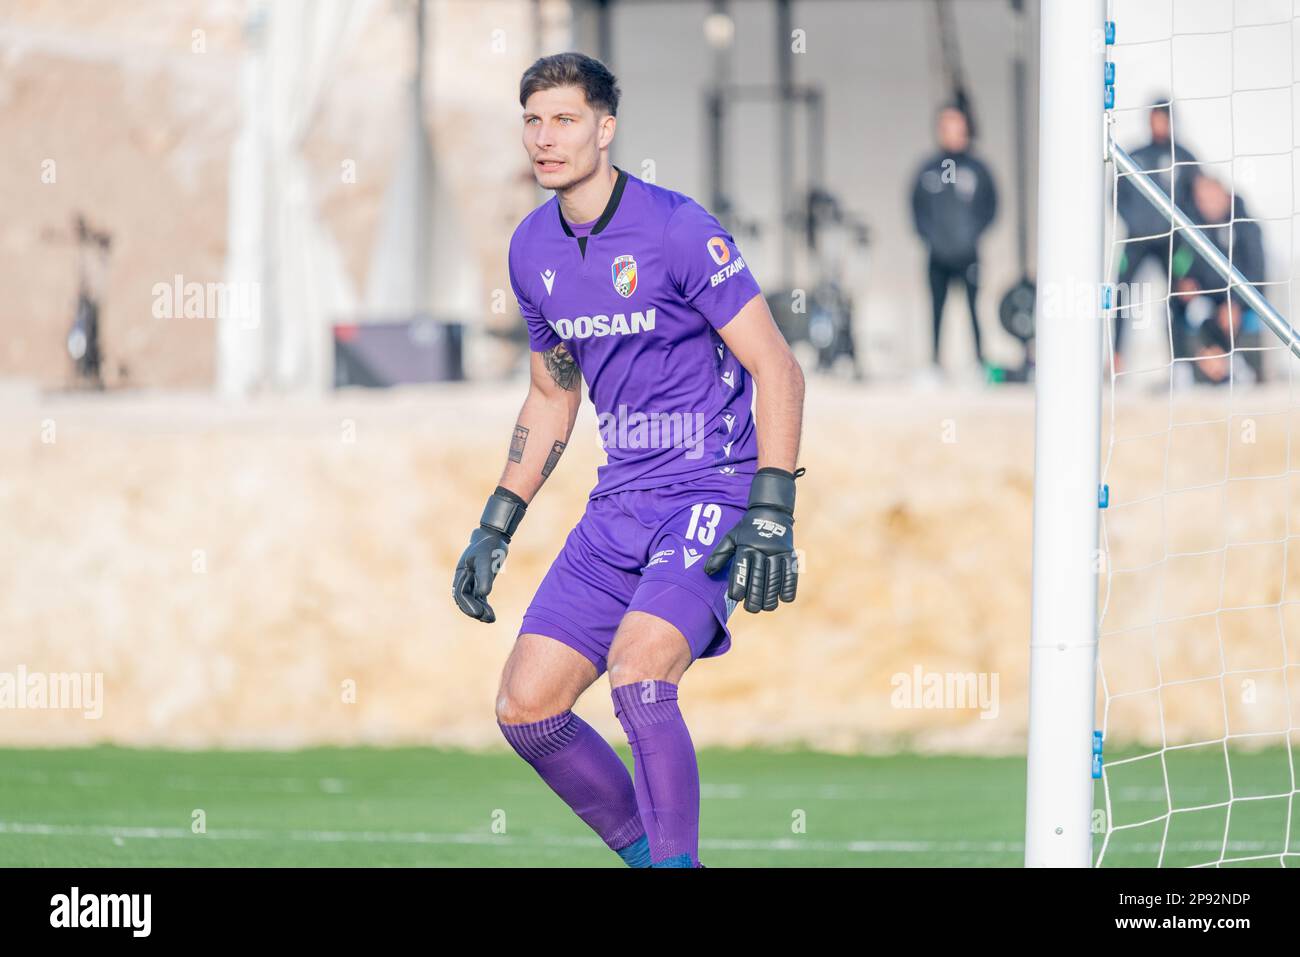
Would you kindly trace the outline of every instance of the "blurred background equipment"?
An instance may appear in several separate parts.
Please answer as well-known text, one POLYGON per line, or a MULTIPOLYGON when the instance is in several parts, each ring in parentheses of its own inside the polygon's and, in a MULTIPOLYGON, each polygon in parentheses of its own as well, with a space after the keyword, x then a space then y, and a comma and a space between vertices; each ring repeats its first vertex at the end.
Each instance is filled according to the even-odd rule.
POLYGON ((1000 300, 998 310, 999 320, 1004 330, 1024 345, 1024 361, 1011 367, 995 366, 989 372, 995 381, 1023 382, 1032 380, 1034 364, 1034 315, 1036 290, 1031 276, 1029 262, 1029 217, 1031 193, 1028 131, 1030 127, 1027 104, 1029 97, 1027 65, 1032 38, 1030 34, 1024 0, 1010 0, 1014 16, 1014 48, 1012 56, 1012 99, 1014 114, 1014 176, 1010 192, 1015 198, 1016 222, 1016 258, 1021 274, 1000 300))
POLYGON ((78 386, 99 389, 104 387, 101 365, 102 361, 100 329, 100 298, 104 285, 112 242, 110 234, 93 229, 79 213, 75 219, 75 232, 77 249, 77 301, 74 320, 66 340, 68 355, 73 360, 74 379, 78 386))
POLYGON ((360 386, 373 388, 416 383, 458 381, 464 379, 462 344, 463 327, 457 323, 442 323, 426 318, 387 322, 370 321, 357 324, 335 324, 334 329, 334 387, 360 386))
POLYGON ((771 105, 777 113, 771 155, 776 157, 774 193, 780 197, 775 225, 780 252, 774 267, 765 273, 766 298, 779 328, 798 353, 812 352, 812 368, 820 372, 846 366, 855 380, 863 377, 854 338, 855 310, 849 283, 865 280, 869 231, 863 219, 850 211, 825 185, 826 124, 824 94, 819 85, 796 82, 791 0, 773 0, 773 43, 776 83, 737 83, 732 79, 735 28, 729 0, 715 0, 712 13, 704 20, 704 33, 713 54, 713 78, 705 99, 707 159, 709 174, 709 207, 747 250, 746 238, 762 235, 759 222, 748 217, 731 168, 735 115, 746 107, 771 105), (795 156, 798 144, 804 145, 804 156, 795 156))
POLYGON ((863 378, 854 336, 855 320, 860 321, 854 310, 849 281, 853 275, 865 275, 870 230, 861 219, 843 209, 833 195, 813 188, 802 212, 804 229, 801 236, 811 257, 812 280, 807 288, 779 289, 766 293, 765 297, 777 324, 797 355, 812 350, 810 368, 820 373, 845 368, 856 381, 863 378))

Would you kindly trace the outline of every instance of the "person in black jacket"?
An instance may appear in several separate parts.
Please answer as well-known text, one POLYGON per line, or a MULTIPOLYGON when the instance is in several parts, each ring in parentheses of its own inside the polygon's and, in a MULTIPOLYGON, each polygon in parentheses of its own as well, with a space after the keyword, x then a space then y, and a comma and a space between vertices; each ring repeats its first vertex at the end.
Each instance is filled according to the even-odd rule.
MULTIPOLYGON (((1119 176, 1115 203, 1118 213, 1125 223, 1127 234, 1119 264, 1114 348, 1117 368, 1121 365, 1126 314, 1125 303, 1132 303, 1136 299, 1145 303, 1144 309, 1154 308, 1154 296, 1132 296, 1130 287, 1138 271, 1147 260, 1155 261, 1167 279, 1170 267, 1170 223, 1164 214, 1139 193, 1128 176, 1119 176)), ((1136 165, 1146 172, 1165 194, 1171 196, 1178 207, 1191 215, 1193 203, 1191 192, 1196 175, 1196 158, 1190 151, 1172 141, 1172 130, 1168 102, 1162 100, 1153 104, 1148 117, 1151 135, 1151 142, 1130 154, 1136 165)))
MULTIPOLYGON (((1265 277, 1265 261, 1262 233, 1259 223, 1252 218, 1244 198, 1239 194, 1234 196, 1220 181, 1206 173, 1193 177, 1191 216, 1202 232, 1253 285, 1263 282, 1265 277)), ((1175 251, 1175 263, 1180 279, 1186 279, 1195 284, 1187 290, 1224 290, 1229 284, 1203 257, 1193 251, 1180 231, 1175 251)), ((1241 298, 1234 290, 1234 297, 1241 298)))
POLYGON ((939 151, 922 164, 916 176, 911 201, 915 228, 929 251, 928 275, 933 307, 933 365, 939 368, 941 319, 949 285, 956 278, 964 283, 971 317, 976 359, 984 363, 976 305, 979 280, 978 241, 996 216, 997 194, 993 178, 985 165, 970 153, 969 125, 965 114, 956 106, 946 106, 938 112, 936 128, 939 151))
MULTIPOLYGON (((1229 296, 1229 284, 1199 253, 1195 252, 1180 233, 1171 266, 1175 292, 1174 305, 1181 301, 1186 305, 1173 311, 1189 318, 1209 314, 1198 326, 1194 335, 1184 322, 1174 325, 1174 346, 1178 356, 1194 355, 1201 358, 1192 364, 1197 382, 1227 383, 1231 359, 1233 380, 1262 382, 1261 321, 1234 285, 1229 296)), ((1252 219, 1243 196, 1231 194, 1217 179, 1203 173, 1193 177, 1190 214, 1203 233, 1253 285, 1264 281, 1266 264, 1260 224, 1252 219)))

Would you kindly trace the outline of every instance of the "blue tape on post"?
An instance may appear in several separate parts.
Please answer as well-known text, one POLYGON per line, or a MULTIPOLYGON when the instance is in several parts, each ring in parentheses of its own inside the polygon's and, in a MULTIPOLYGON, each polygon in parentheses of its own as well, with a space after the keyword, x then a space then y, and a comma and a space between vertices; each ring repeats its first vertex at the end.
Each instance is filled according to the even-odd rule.
POLYGON ((1104 483, 1100 486, 1098 501, 1099 508, 1104 509, 1108 507, 1109 493, 1109 489, 1108 484, 1104 483))
POLYGON ((1104 63, 1104 79, 1107 84, 1115 84, 1115 64, 1111 60, 1104 63))
POLYGON ((1092 778, 1097 779, 1101 777, 1101 772, 1103 760, 1103 736, 1102 732, 1098 730, 1094 730, 1093 734, 1092 751, 1092 778))
POLYGON ((1105 24, 1105 43, 1108 45, 1114 45, 1116 33, 1115 21, 1107 21, 1105 24))
POLYGON ((1109 110, 1114 108, 1115 98, 1114 86, 1107 86, 1105 89, 1104 108, 1109 110))

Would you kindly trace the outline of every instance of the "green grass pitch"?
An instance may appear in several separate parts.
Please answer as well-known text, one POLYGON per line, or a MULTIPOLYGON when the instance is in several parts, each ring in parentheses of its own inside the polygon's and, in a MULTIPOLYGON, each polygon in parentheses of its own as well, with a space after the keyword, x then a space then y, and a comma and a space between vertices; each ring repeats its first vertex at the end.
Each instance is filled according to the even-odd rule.
MULTIPOLYGON (((0 751, 0 866, 623 866, 516 755, 423 749, 325 748, 291 752, 165 751, 101 748, 0 751), (206 833, 194 833, 195 811, 202 811, 206 833)), ((702 861, 709 866, 1020 866, 1023 861, 1025 763, 1022 758, 934 757, 849 757, 802 751, 702 750, 702 861)), ((1218 860, 1223 836, 1223 815, 1177 815, 1177 864, 1218 860)), ((1285 830, 1273 806, 1241 821, 1229 857, 1280 852, 1285 830)), ((1181 765, 1177 794, 1205 804, 1225 777, 1222 751, 1181 765)), ((1153 864, 1161 835, 1137 827, 1112 837, 1105 864, 1153 864)), ((1133 821, 1163 804, 1163 786, 1140 780, 1134 767, 1123 783, 1133 821)), ((1255 778, 1272 789, 1278 757, 1233 758, 1234 778, 1255 778)), ((1300 845, 1292 827, 1292 851, 1300 845)))

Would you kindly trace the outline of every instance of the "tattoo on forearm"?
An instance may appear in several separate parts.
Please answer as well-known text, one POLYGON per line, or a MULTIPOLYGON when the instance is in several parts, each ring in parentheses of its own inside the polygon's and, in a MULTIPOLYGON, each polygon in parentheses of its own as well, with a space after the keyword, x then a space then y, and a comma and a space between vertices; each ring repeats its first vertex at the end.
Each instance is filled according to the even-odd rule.
POLYGON ((519 464, 522 460, 523 454, 529 432, 528 428, 519 425, 515 425, 509 451, 509 460, 519 464))
POLYGON ((542 469, 542 477, 548 477, 554 469, 562 453, 566 446, 566 443, 556 440, 552 448, 542 469))
POLYGON ((580 376, 576 361, 563 344, 559 344, 543 354, 546 366, 553 379, 562 389, 569 390, 576 388, 580 376))

